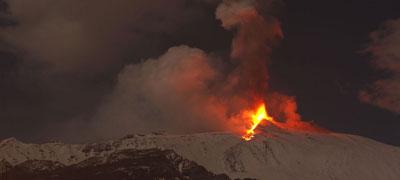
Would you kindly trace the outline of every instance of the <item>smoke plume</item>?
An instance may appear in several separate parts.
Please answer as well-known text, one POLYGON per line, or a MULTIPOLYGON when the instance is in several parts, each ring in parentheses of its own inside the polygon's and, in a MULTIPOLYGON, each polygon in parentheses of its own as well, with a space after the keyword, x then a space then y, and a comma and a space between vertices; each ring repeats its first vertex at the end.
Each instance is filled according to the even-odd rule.
POLYGON ((196 48, 189 47, 184 45, 170 48, 166 53, 156 59, 149 59, 141 63, 126 66, 119 76, 115 91, 100 108, 93 122, 94 127, 100 136, 118 136, 130 132, 145 132, 163 130, 176 133, 226 130, 239 132, 244 129, 243 121, 235 118, 243 109, 251 107, 260 101, 265 101, 272 112, 283 119, 297 121, 301 118, 296 112, 297 107, 294 98, 268 90, 268 64, 272 47, 283 37, 278 20, 270 15, 261 15, 258 10, 259 1, 247 0, 225 0, 218 7, 216 11, 216 17, 225 29, 234 31, 235 35, 232 44, 229 61, 196 48))
POLYGON ((254 96, 264 95, 266 92, 268 76, 267 63, 269 60, 269 56, 273 43, 283 37, 282 35, 279 23, 274 17, 264 17, 259 14, 255 6, 257 5, 256 1, 224 1, 218 8, 216 12, 216 16, 222 23, 223 27, 229 30, 237 30, 236 35, 233 40, 231 54, 231 62, 237 67, 228 75, 229 89, 238 89, 233 93, 248 93, 249 97, 254 96))
POLYGON ((386 77, 382 79, 378 80, 371 85, 369 89, 365 90, 360 93, 360 99, 365 102, 369 103, 396 113, 400 113, 400 19, 396 20, 387 21, 384 26, 381 30, 371 33, 371 39, 372 41, 368 50, 372 55, 373 59, 372 64, 376 69, 384 71, 386 73, 386 77))

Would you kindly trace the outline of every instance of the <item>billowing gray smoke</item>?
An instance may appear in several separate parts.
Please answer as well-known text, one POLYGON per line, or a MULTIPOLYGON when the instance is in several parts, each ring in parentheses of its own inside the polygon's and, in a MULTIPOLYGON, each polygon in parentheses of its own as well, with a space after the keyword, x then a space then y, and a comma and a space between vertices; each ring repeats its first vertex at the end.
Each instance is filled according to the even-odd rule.
POLYGON ((385 23, 384 27, 380 30, 372 33, 371 36, 372 42, 368 50, 373 56, 372 65, 376 68, 385 72, 386 76, 385 78, 378 80, 371 85, 369 89, 361 92, 360 96, 361 100, 365 102, 370 103, 379 107, 392 111, 396 113, 400 113, 400 19, 396 20, 392 20, 385 23))
POLYGON ((160 130, 166 130, 174 132, 192 132, 197 129, 209 130, 212 127, 219 127, 218 122, 224 118, 223 108, 217 98, 214 97, 209 89, 210 83, 216 78, 217 73, 209 64, 209 56, 201 50, 184 46, 172 47, 163 55, 157 59, 150 59, 140 64, 132 65, 128 66, 120 73, 117 86, 113 94, 105 104, 100 108, 99 113, 95 119, 94 125, 100 134, 108 136, 122 133, 135 132, 144 132, 160 130))
POLYGON ((114 92, 101 107, 95 118, 93 125, 98 135, 103 137, 118 136, 131 132, 145 132, 163 130, 176 133, 223 130, 236 131, 244 129, 244 124, 237 119, 232 118, 245 108, 251 108, 266 97, 274 99, 266 102, 276 114, 282 114, 286 118, 297 120, 296 105, 292 98, 276 93, 269 92, 267 83, 268 77, 267 65, 272 45, 278 40, 282 38, 279 22, 274 18, 269 16, 261 16, 258 11, 258 2, 251 0, 224 0, 217 9, 216 16, 227 30, 236 30, 235 36, 232 43, 230 61, 222 63, 232 66, 228 72, 222 70, 214 64, 223 60, 196 48, 189 47, 184 45, 170 48, 165 54, 155 59, 149 59, 141 63, 126 66, 119 76, 118 83, 114 92))
MULTIPOLYGON (((246 108, 251 108, 261 101, 266 102, 269 110, 274 116, 287 120, 299 120, 294 99, 285 95, 270 91, 268 87, 268 64, 272 47, 282 38, 279 21, 269 13, 272 0, 192 0, 154 0, 150 2, 142 0, 84 0, 35 0, 5 0, 9 4, 8 15, 17 25, 0 28, 1 43, 0 49, 4 43, 12 47, 1 51, 16 51, 22 60, 18 76, 24 86, 31 88, 28 92, 43 92, 47 94, 32 94, 34 106, 27 104, 31 113, 25 116, 47 119, 45 129, 57 129, 57 132, 50 132, 52 136, 61 134, 65 137, 74 134, 81 140, 84 135, 90 138, 105 138, 138 132, 165 131, 177 133, 208 131, 236 131, 244 129, 243 121, 233 118, 246 108), (210 52, 174 42, 162 47, 163 40, 171 38, 177 32, 196 22, 196 18, 203 17, 203 10, 220 3, 214 15, 229 35, 234 34, 229 57, 222 57, 210 52), (103 82, 104 79, 111 79, 117 74, 115 88, 111 81, 103 82), (170 44, 180 45, 171 48, 162 53, 170 44), (147 58, 139 63, 140 58, 147 58)), ((193 35, 203 37, 203 31, 192 31, 193 35)))

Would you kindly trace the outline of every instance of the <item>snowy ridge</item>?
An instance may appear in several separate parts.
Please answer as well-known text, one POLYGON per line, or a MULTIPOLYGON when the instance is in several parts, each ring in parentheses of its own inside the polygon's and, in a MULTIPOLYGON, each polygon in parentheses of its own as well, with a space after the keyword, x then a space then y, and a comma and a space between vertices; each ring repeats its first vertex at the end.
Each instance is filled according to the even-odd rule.
POLYGON ((101 157, 120 150, 131 149, 145 149, 156 148, 173 150, 182 156, 197 163, 218 174, 224 173, 233 178, 282 179, 302 179, 306 180, 315 179, 372 179, 398 180, 400 176, 400 148, 384 144, 365 138, 357 136, 331 133, 320 134, 312 133, 287 132, 274 129, 267 129, 265 133, 258 135, 253 141, 245 142, 240 137, 227 133, 208 133, 188 135, 132 135, 121 139, 99 143, 71 145, 58 143, 38 144, 28 144, 20 142, 15 139, 8 139, 0 142, 0 162, 2 158, 12 165, 20 164, 28 160, 38 160, 55 161, 67 166, 78 163, 93 157, 101 157))

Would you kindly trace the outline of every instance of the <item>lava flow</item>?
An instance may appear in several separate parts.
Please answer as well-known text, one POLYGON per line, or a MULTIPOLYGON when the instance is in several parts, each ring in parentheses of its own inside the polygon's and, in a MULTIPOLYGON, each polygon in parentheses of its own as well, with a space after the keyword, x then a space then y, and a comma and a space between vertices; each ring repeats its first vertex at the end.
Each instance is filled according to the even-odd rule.
POLYGON ((246 130, 246 134, 242 136, 243 139, 247 141, 249 141, 254 137, 255 131, 255 130, 261 122, 265 120, 267 121, 274 122, 274 119, 268 114, 264 103, 263 103, 257 107, 256 111, 246 111, 246 116, 248 116, 251 121, 251 126, 250 128, 246 130))

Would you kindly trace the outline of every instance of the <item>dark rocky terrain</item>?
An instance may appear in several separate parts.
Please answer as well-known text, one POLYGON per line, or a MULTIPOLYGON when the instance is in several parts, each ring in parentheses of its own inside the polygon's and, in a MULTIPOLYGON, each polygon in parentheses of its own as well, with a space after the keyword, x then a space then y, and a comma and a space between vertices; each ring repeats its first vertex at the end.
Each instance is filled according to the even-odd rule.
POLYGON ((129 180, 154 180, 158 179, 169 180, 229 180, 228 176, 224 174, 217 175, 210 172, 208 170, 194 162, 183 158, 172 150, 149 149, 147 150, 124 150, 116 152, 104 157, 93 157, 74 165, 68 166, 63 165, 57 162, 38 160, 29 160, 13 167, 9 163, 3 162, 3 169, 8 169, 2 173, 2 179, 13 180, 129 180))

